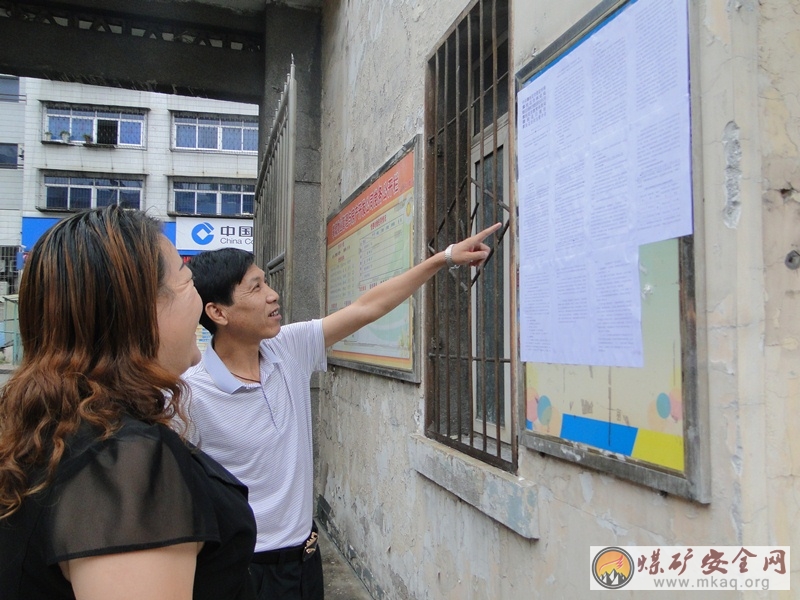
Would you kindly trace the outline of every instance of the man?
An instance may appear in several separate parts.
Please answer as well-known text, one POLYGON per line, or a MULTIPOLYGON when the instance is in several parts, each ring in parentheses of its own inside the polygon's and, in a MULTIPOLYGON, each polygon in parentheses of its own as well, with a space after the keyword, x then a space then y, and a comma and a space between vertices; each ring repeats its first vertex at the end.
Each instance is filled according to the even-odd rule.
POLYGON ((249 488, 249 499, 257 524, 257 541, 250 571, 259 599, 323 599, 322 562, 317 550, 312 501, 313 467, 310 394, 310 379, 314 371, 326 371, 326 348, 391 311, 444 266, 479 265, 485 261, 490 248, 481 242, 500 227, 498 223, 432 257, 361 295, 353 304, 321 319, 291 324, 282 328, 278 294, 267 286, 264 271, 254 264, 253 254, 231 248, 198 254, 188 262, 205 308, 200 321, 213 336, 200 364, 183 374, 193 393, 189 407, 189 439, 224 466, 249 488))

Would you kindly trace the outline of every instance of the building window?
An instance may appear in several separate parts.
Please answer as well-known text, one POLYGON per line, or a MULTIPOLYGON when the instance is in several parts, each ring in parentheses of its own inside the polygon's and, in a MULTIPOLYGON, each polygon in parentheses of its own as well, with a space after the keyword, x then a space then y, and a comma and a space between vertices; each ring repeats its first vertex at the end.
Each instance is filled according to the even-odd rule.
POLYGON ((72 106, 53 105, 46 107, 46 129, 57 139, 64 131, 69 135, 69 141, 133 147, 143 147, 145 114, 141 111, 72 106))
POLYGON ((17 77, 5 76, 0 76, 0 102, 19 102, 20 98, 19 89, 19 80, 17 77))
POLYGON ((510 247, 508 112, 511 103, 509 73, 508 1, 504 0, 475 0, 429 60, 425 109, 427 196, 433 200, 426 205, 427 222, 433 225, 429 247, 437 251, 498 221, 505 225, 489 241, 493 251, 481 270, 460 269, 452 272, 445 269, 435 276, 429 300, 429 365, 426 395, 426 435, 500 468, 513 471, 517 466, 516 403, 512 393, 513 365, 511 350, 514 333, 511 312, 513 262, 510 247))
POLYGON ((183 113, 178 113, 174 115, 173 139, 175 148, 209 151, 242 152, 256 153, 258 149, 258 122, 257 117, 231 115, 227 116, 200 115, 183 113))
POLYGON ((118 205, 124 208, 140 209, 143 189, 143 180, 139 178, 119 178, 107 176, 64 176, 46 175, 44 179, 45 187, 45 210, 75 211, 112 205, 118 205))
MULTIPOLYGON (((512 435, 509 426, 511 421, 510 382, 511 378, 509 317, 510 311, 509 300, 512 292, 509 285, 508 239, 506 235, 501 242, 495 245, 491 264, 487 264, 482 273, 483 286, 472 286, 472 306, 478 309, 472 320, 472 351, 482 367, 473 370, 473 387, 482 393, 473 394, 474 428, 480 434, 509 443, 512 435)), ((471 207, 478 231, 495 222, 507 220, 508 215, 503 213, 508 204, 507 131, 507 114, 503 114, 503 120, 489 125, 489 129, 475 136, 472 149, 472 176, 474 183, 472 187, 471 207)))
POLYGON ((19 166, 20 152, 17 144, 4 143, 0 143, 0 169, 6 168, 7 169, 15 169, 19 166))
MULTIPOLYGON (((0 246, 0 296, 8 294, 13 294, 17 292, 17 285, 19 274, 18 268, 20 253, 20 246, 0 246)), ((7 344, 11 342, 7 337, 5 343, 7 344)), ((8 328, 5 333, 9 333, 8 328)))
POLYGON ((231 182, 189 181, 173 181, 174 204, 173 212, 177 214, 190 215, 252 216, 253 209, 255 185, 249 183, 231 182))

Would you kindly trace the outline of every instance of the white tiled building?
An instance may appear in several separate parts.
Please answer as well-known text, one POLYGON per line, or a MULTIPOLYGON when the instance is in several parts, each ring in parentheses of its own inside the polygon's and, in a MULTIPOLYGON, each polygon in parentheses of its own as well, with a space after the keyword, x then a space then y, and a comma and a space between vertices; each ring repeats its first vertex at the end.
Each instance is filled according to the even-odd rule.
POLYGON ((142 209, 164 221, 164 231, 184 256, 230 243, 252 250, 252 221, 254 190, 257 173, 258 106, 238 103, 43 80, 0 76, 0 277, 0 293, 15 292, 18 270, 24 263, 24 257, 44 231, 66 215, 82 209, 115 203, 142 209))

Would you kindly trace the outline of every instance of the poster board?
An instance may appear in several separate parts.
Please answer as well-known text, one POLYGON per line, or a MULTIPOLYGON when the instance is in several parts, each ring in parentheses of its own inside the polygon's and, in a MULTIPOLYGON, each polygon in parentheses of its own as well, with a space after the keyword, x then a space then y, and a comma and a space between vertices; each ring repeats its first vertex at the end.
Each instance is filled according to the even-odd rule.
MULTIPOLYGON (((326 315, 349 305, 365 292, 412 267, 415 260, 416 157, 416 139, 406 145, 352 194, 327 220, 326 273, 326 315)), ((386 315, 330 347, 328 351, 329 363, 414 382, 419 382, 417 350, 418 338, 414 295, 386 315)))
POLYGON ((702 462, 707 448, 698 400, 694 279, 693 189, 688 14, 687 0, 611 0, 602 2, 517 74, 518 134, 518 190, 521 232, 537 226, 544 232, 527 242, 520 233, 520 347, 523 363, 522 443, 529 447, 698 501, 708 501, 708 482, 702 462), (558 326, 562 313, 571 319, 579 311, 584 320, 572 328, 558 326), (564 279, 548 273, 581 273, 566 287, 564 279), (608 272, 613 273, 615 286, 605 285, 608 272), (558 288, 568 288, 569 295, 558 297, 558 288), (613 187, 604 197, 597 190, 613 187), (566 173, 573 178, 564 186, 566 173))

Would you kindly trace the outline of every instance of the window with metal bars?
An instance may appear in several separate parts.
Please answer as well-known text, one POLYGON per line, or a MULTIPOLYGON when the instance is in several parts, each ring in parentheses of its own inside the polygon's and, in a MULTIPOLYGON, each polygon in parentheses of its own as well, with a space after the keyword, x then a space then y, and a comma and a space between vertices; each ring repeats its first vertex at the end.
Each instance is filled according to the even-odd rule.
POLYGON ((20 253, 20 246, 0 246, 0 296, 11 293, 16 293, 19 275, 18 268, 18 257, 20 253))
POLYGON ((124 208, 135 209, 141 209, 144 180, 139 176, 132 176, 125 179, 115 175, 57 174, 45 174, 44 179, 44 205, 36 206, 41 210, 66 211, 76 211, 113 205, 118 205, 124 208))
POLYGON ((234 115, 199 115, 191 113, 176 113, 172 116, 174 121, 173 132, 173 144, 176 149, 212 151, 244 153, 258 153, 258 118, 254 116, 234 115))
POLYGON ((212 180, 204 179, 202 180, 176 180, 172 182, 173 192, 173 201, 170 209, 171 213, 186 215, 231 216, 253 215, 255 184, 247 182, 212 180))
POLYGON ((76 105, 50 104, 45 107, 46 135, 60 138, 65 142, 77 142, 132 147, 144 147, 145 113, 144 109, 122 109, 111 107, 99 107, 76 105))
POLYGON ((434 279, 427 309, 426 435, 500 468, 514 471, 517 464, 515 390, 511 354, 512 341, 516 328, 511 313, 513 260, 510 228, 508 114, 511 98, 509 75, 509 29, 507 0, 474 0, 429 59, 426 86, 426 224, 432 235, 427 244, 433 253, 498 221, 505 225, 486 242, 493 248, 487 262, 479 269, 442 270, 434 279))

